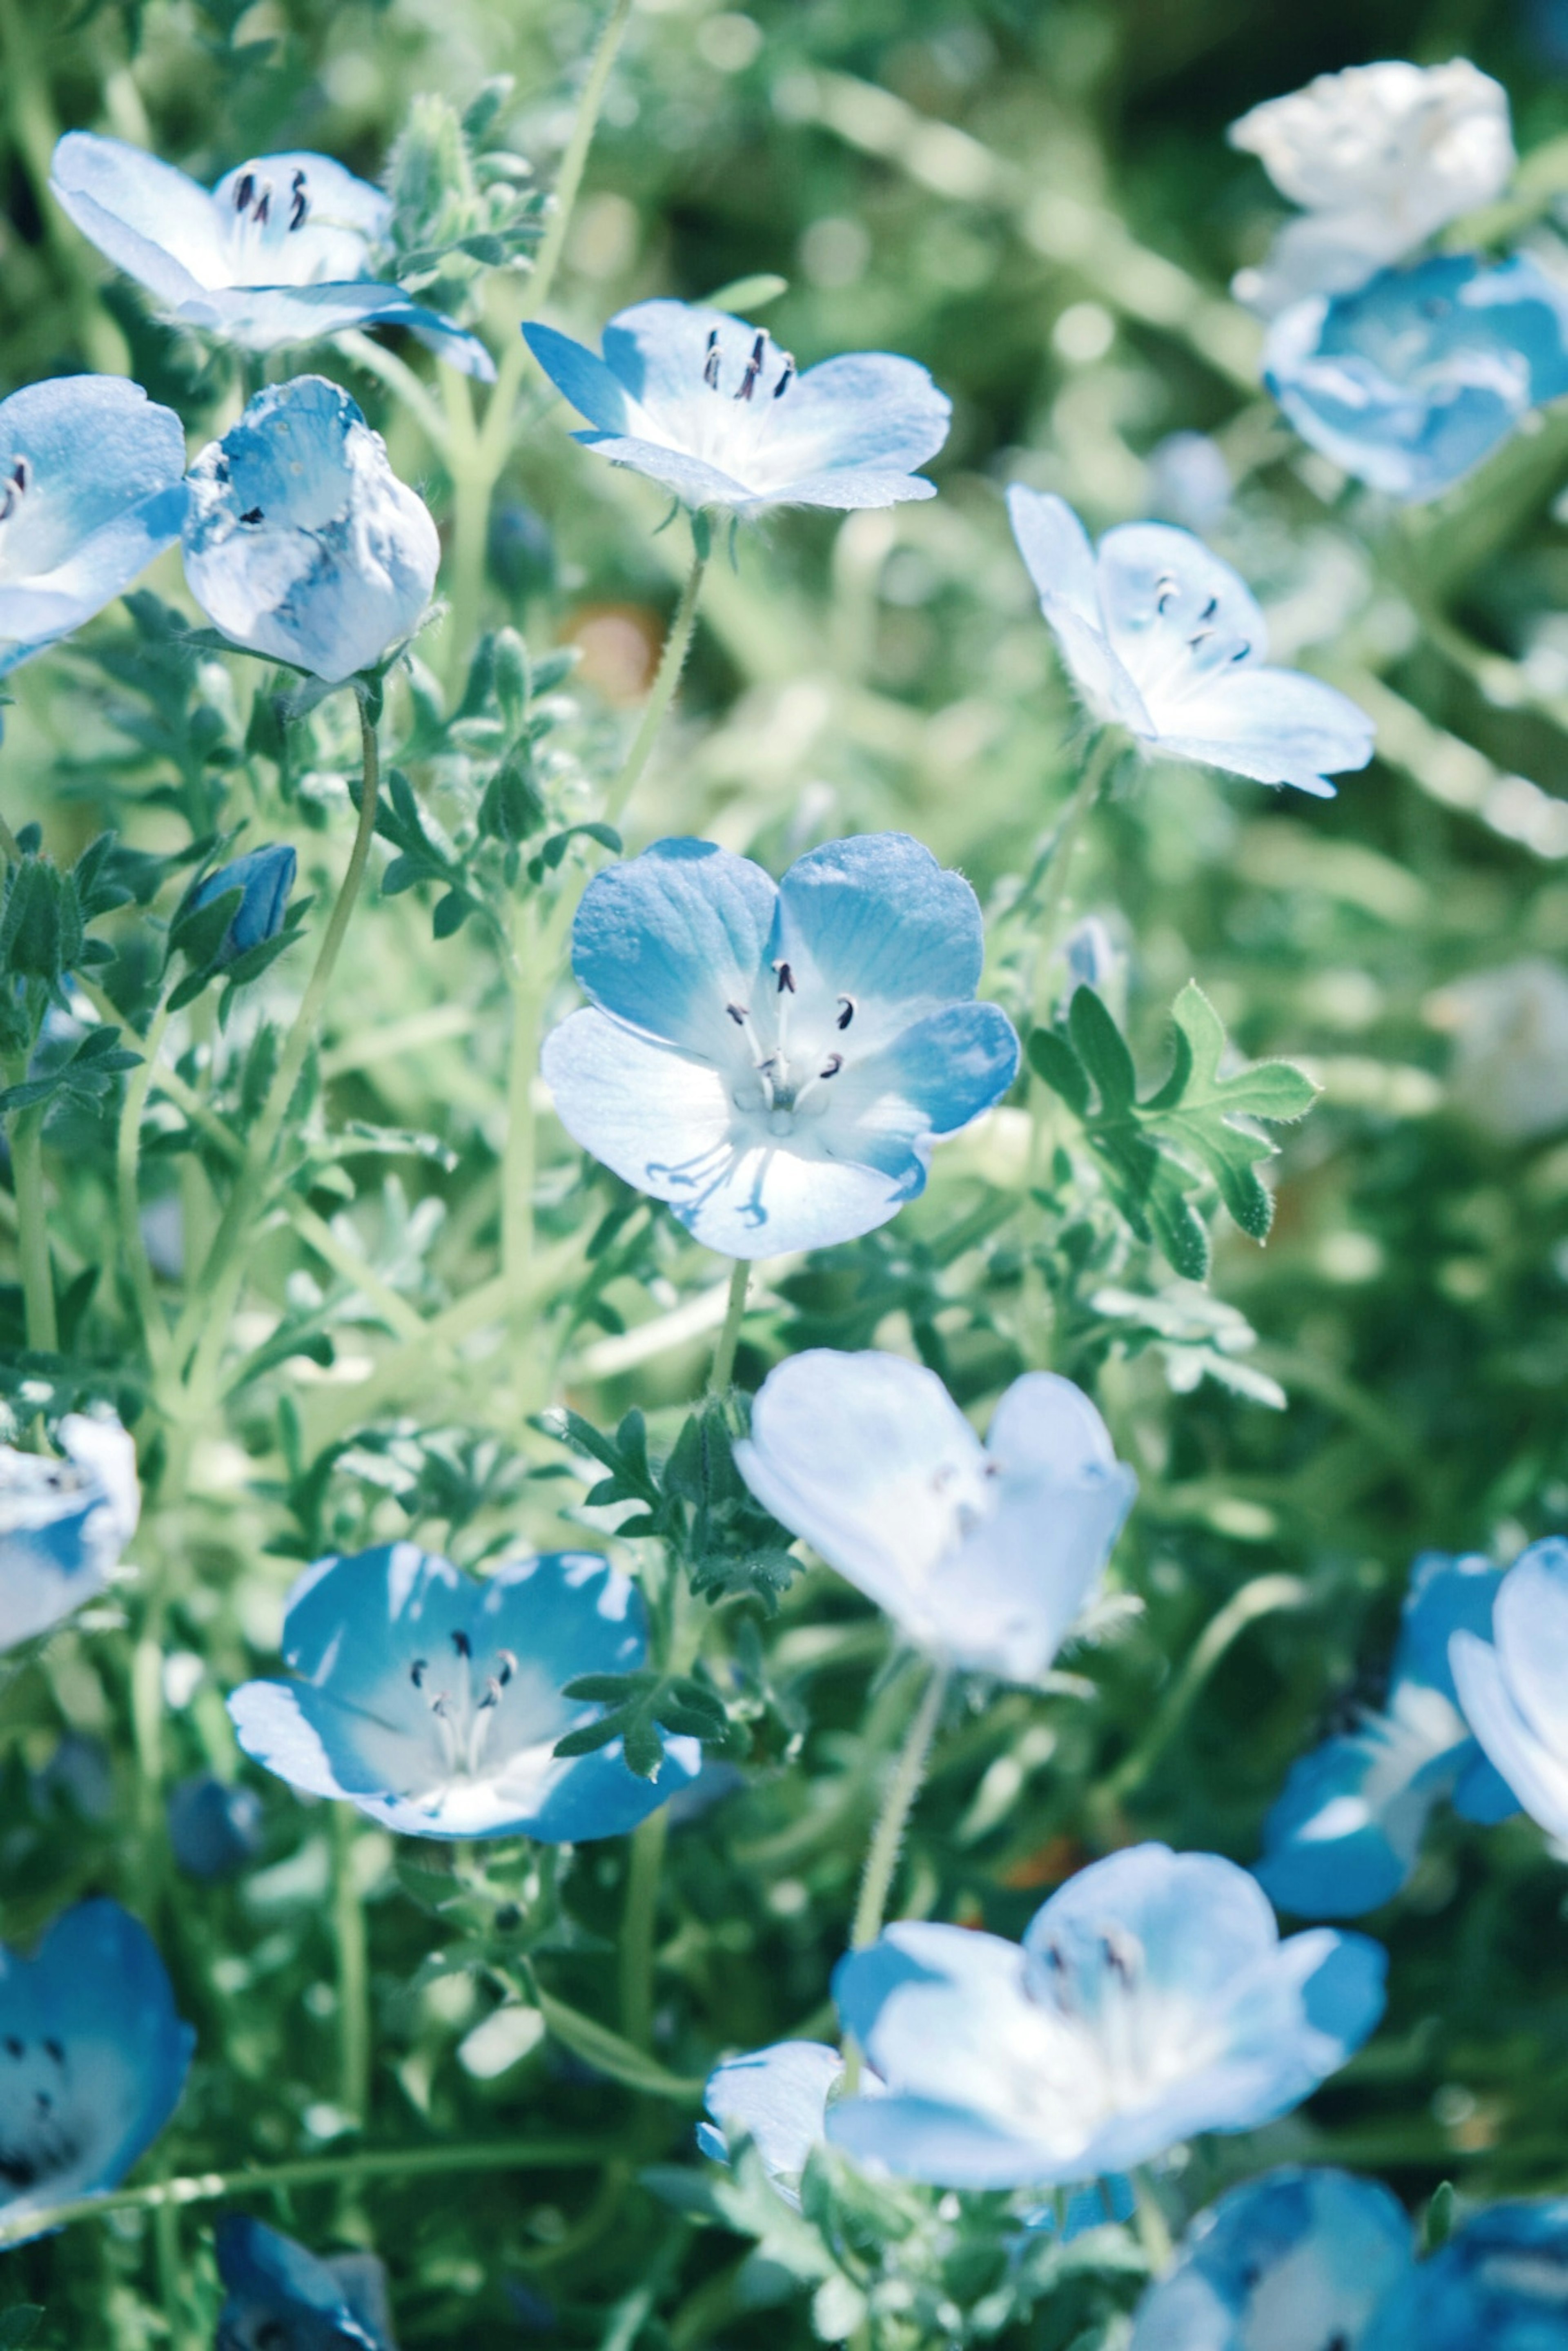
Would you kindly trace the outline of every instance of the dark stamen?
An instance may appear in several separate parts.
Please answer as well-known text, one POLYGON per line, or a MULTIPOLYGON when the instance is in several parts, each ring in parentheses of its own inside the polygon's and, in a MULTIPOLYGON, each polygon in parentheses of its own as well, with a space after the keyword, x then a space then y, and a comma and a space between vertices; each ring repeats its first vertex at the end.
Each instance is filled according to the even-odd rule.
POLYGON ((1217 612, 1218 607, 1217 598, 1211 595, 1198 616, 1200 622, 1206 624, 1212 622, 1217 612))
POLYGON ((500 1704, 502 1686, 498 1679, 493 1676, 486 1678, 484 1696, 479 1699, 476 1711, 480 1712, 494 1708, 500 1704))
POLYGON ((16 459, 13 470, 11 478, 18 494, 24 494, 27 489, 29 479, 29 469, 26 457, 19 455, 16 459))
POLYGON ((453 1647, 459 1657, 465 1659, 472 1659, 472 1646, 470 1639, 465 1631, 458 1629, 453 1631, 451 1637, 453 1647))
POLYGON ((256 183, 254 174, 247 170, 242 175, 235 189, 233 200, 235 211, 242 214, 249 209, 255 192, 256 183))
POLYGON ((306 175, 303 170, 298 170, 294 175, 292 184, 292 201, 287 226, 290 232, 296 231, 303 225, 308 211, 308 202, 306 175))
POLYGON ((735 396, 738 401, 748 402, 752 399, 757 382, 761 372, 766 349, 767 339, 765 333, 758 332, 741 383, 735 396))
POLYGON ((1176 591, 1176 582, 1167 575, 1156 581, 1156 612, 1163 615, 1175 597, 1176 591))
POLYGON ((710 329, 707 339, 703 373, 703 380, 709 388, 718 389, 720 360, 719 361, 717 329, 710 329))
POLYGON ((264 510, 258 506, 241 513, 238 518, 242 525, 252 526, 259 525, 264 519, 264 510))
POLYGON ((428 1661, 422 1657, 413 1661, 410 1669, 410 1679, 416 1689, 422 1688, 428 1667, 428 1661))
POLYGON ((830 1055, 826 1063, 818 1074, 821 1079, 830 1079, 837 1074, 843 1067, 843 1055, 835 1052, 830 1055))
POLYGON ((791 354, 785 353, 781 373, 774 388, 772 396, 776 400, 783 396, 796 375, 796 365, 791 354))
POLYGON ((841 1008, 837 1017, 836 1025, 840 1031, 847 1030, 854 1016, 855 1007, 854 1000, 847 996, 841 996, 837 1000, 841 1008))
POLYGON ((263 190, 254 207, 253 217, 257 226, 264 226, 270 217, 270 201, 271 192, 269 187, 263 190))
POLYGON ((63 2067, 65 2061, 65 2052, 59 2041, 53 2036, 45 2036, 42 2045, 46 2053, 57 2066, 63 2067))
POLYGON ((497 1652, 501 1669, 498 1677, 500 1686, 504 1687, 508 1684, 517 1670, 518 1662, 515 1652, 505 1647, 497 1652))
POLYGON ((749 1016, 748 1008, 730 1001, 726 1008, 727 1014, 738 1027, 744 1027, 749 1016))
POLYGON ((796 993, 796 985, 789 963, 786 960, 779 962, 775 967, 778 976, 778 992, 796 993))

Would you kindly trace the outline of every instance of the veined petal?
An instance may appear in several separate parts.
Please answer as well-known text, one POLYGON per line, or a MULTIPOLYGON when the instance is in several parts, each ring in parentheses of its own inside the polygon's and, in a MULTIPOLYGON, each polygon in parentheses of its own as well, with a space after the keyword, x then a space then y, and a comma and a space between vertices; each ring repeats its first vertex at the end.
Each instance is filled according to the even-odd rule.
POLYGON ((1072 682, 1094 717, 1103 723, 1122 722, 1141 737, 1155 731, 1140 693, 1111 643, 1103 613, 1092 551, 1080 519, 1061 498, 1015 486, 1007 494, 1013 533, 1040 600, 1041 613, 1055 636, 1072 682))
POLYGON ((209 193, 182 172, 131 144, 95 134, 73 131, 61 138, 55 148, 50 185, 54 195, 78 227, 105 256, 171 307, 203 289, 227 282, 223 219, 209 193))
POLYGON ((495 364, 481 340, 442 314, 417 304, 394 286, 368 279, 299 285, 225 287, 192 295, 175 306, 173 314, 181 322, 220 333, 242 348, 259 352, 324 340, 344 329, 377 324, 403 326, 438 357, 469 376, 486 382, 495 380, 495 364))
POLYGON ((1513 1703, 1538 1740, 1568 1760, 1568 1540, 1551 1538, 1528 1547, 1502 1579, 1493 1604, 1493 1630, 1500 1667, 1513 1703))
POLYGON ((888 832, 841 839, 810 852, 791 864, 779 887, 779 939, 776 953, 789 961, 802 999, 815 987, 854 998, 857 1043, 872 1023, 878 1040, 897 1034, 953 1000, 973 997, 985 956, 983 921, 974 889, 960 874, 945 869, 923 844, 907 834, 888 832))
POLYGON ((526 322, 522 329, 524 339, 545 375, 600 434, 618 435, 635 431, 632 400, 624 383, 601 357, 555 329, 538 322, 526 322))
POLYGON ((592 1008, 574 1013, 546 1038, 540 1065, 558 1115, 571 1138, 635 1186, 678 1207, 692 1206, 727 1174, 734 1156, 734 1110, 721 1072, 658 1040, 647 1038, 592 1008))
POLYGON ((814 507, 846 512, 886 507, 899 503, 926 501, 937 496, 937 486, 922 476, 864 465, 789 479, 787 483, 760 496, 756 504, 814 507))
POLYGON ((790 466, 800 480, 862 469, 900 478, 938 453, 946 438, 952 402, 936 387, 926 369, 906 357, 863 351, 835 356, 805 371, 777 402, 771 437, 779 467, 790 466))
POLYGON ((625 465, 656 481, 691 508, 727 507, 747 512, 764 502, 761 494, 722 469, 683 450, 641 437, 607 435, 585 431, 572 436, 613 464, 625 465))
POLYGON ((1364 768, 1374 753, 1375 730, 1373 722, 1350 698, 1321 680, 1298 673, 1247 665, 1213 677, 1202 689, 1186 694, 1151 747, 1157 755, 1215 767, 1266 783, 1292 786, 1315 797, 1334 796, 1327 776, 1364 768))
POLYGON ((896 2091, 884 2097, 853 2096, 829 2110, 826 2131, 829 2141, 862 2164, 880 2167, 895 2175, 948 2188, 980 2190, 1046 2184, 1052 2176, 1048 2161, 1036 2144, 973 2109, 896 2091))
POLYGON ((1464 1632, 1454 1635, 1449 1654, 1464 1714, 1485 1753, 1532 1818, 1554 1838, 1568 1840, 1568 1758, 1542 1740, 1516 1704, 1504 1676, 1496 1648, 1464 1632))
POLYGON ((755 2144, 767 2171, 777 2181, 797 2181, 814 2148, 822 2142, 829 2093, 844 2074, 844 2061, 840 2050, 821 2043, 789 2041, 725 2061, 709 2077, 705 2093, 706 2109, 726 2136, 744 2134, 755 2144))
POLYGON ((661 841, 636 858, 604 869, 588 885, 572 927, 574 975, 595 1003, 631 1026, 697 1054, 711 1055, 726 1027, 727 1004, 748 1005, 758 983, 775 986, 767 957, 779 893, 764 869, 702 840, 676 839, 661 841))

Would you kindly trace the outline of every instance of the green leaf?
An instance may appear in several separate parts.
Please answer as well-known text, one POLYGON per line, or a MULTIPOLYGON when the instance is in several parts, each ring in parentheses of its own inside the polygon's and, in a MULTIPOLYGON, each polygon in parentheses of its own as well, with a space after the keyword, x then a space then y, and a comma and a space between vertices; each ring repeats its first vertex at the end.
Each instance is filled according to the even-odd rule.
POLYGON ((0 2351, 17 2351, 30 2341, 45 2314, 43 2306, 19 2303, 0 2315, 0 2351))
POLYGON ((1069 1013, 1069 1032, 1073 1048, 1099 1090, 1103 1109, 1111 1113, 1133 1107, 1136 1090, 1136 1072, 1132 1055, 1112 1016, 1094 988, 1082 984, 1074 993, 1069 1013))
POLYGON ((680 2078, 616 2033, 536 1986, 534 1996, 549 2030, 560 2043, 594 2070, 638 2092, 692 2107, 701 2103, 706 2077, 680 2078))
POLYGON ((1092 1094, 1088 1075, 1068 1039, 1059 1029, 1039 1027, 1030 1033, 1028 1042, 1028 1056, 1033 1071, 1068 1103, 1069 1107, 1082 1118, 1089 1113, 1092 1094))

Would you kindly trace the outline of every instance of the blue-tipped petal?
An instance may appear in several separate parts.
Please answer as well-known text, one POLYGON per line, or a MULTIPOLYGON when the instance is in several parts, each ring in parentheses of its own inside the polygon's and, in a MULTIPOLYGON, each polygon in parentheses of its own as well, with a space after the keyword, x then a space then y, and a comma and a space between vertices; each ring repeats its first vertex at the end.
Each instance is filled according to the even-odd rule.
POLYGON ((1499 2204, 1478 2214, 1385 2298, 1355 2351, 1560 2351, 1568 2338, 1568 2199, 1499 2204))
POLYGON ((607 1013, 666 1042, 703 1054, 735 1001, 747 1007, 765 967, 779 894, 762 868, 702 840, 673 838, 597 874, 585 890, 572 930, 572 969, 587 995, 607 1013))
POLYGON ((785 2042, 724 2062, 708 2078, 704 2101, 718 2131, 709 2133, 703 2148, 714 2160, 727 2160, 732 2139, 743 2135, 751 2140, 774 2182, 789 2188, 797 2183, 813 2149, 822 2142, 829 2095, 844 2074, 844 2060, 839 2049, 815 2043, 785 2042))
POLYGON ((385 2303, 384 2273, 373 2256, 361 2254, 323 2261, 294 2241, 248 2216, 229 2214, 217 2224, 214 2250, 227 2297, 219 2314, 215 2351, 256 2351, 263 2344, 271 2351, 393 2351, 385 2303))
POLYGON ((133 1442, 115 1419, 68 1414, 58 1430, 64 1460, 0 1447, 0 1653, 37 1636, 101 1590, 137 1525, 140 1505, 133 1442))

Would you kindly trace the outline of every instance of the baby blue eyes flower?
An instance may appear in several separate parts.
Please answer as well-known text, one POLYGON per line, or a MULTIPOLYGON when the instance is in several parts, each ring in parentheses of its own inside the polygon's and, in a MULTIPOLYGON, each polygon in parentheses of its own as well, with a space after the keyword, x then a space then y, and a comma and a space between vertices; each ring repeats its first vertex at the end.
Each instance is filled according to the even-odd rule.
POLYGON ((748 1259, 842 1243, 883 1224, 925 1187, 931 1146, 991 1106, 1010 1086, 1019 1061, 1016 1032, 998 1006, 973 1001, 983 962, 983 922, 972 888, 907 835, 888 833, 841 841, 807 853, 776 884, 759 866, 699 840, 670 840, 596 876, 585 893, 573 930, 573 969, 590 1001, 547 1039, 542 1068, 562 1123, 572 1138, 629 1183, 667 1203, 695 1238, 725 1255, 748 1259))
POLYGON ((1355 294, 1295 304, 1275 321, 1264 348, 1263 380, 1301 436, 1350 474, 1403 503, 1427 501, 1458 482, 1513 432, 1531 411, 1568 392, 1568 304, 1562 291, 1526 256, 1490 268, 1473 256, 1437 256, 1410 268, 1385 270, 1355 294))
POLYGON ((193 909, 204 907, 237 890, 242 893, 219 947, 214 967, 221 970, 252 949, 275 938, 281 930, 297 869, 297 856, 292 845, 271 844, 257 849, 205 875, 193 893, 190 903, 193 909))
POLYGON ((262 1844, 262 1806, 254 1790, 225 1783, 209 1773, 180 1781, 170 1792, 166 1811, 170 1846, 177 1866, 188 1876, 202 1880, 217 1880, 235 1875, 258 1857, 262 1844))
POLYGON ((1025 1374, 1002 1396, 984 1446, 933 1371, 892 1354, 815 1350, 786 1359, 770 1373, 752 1405, 750 1437, 736 1447, 736 1461, 752 1491, 769 1511, 889 1614, 908 1640, 941 1662, 1027 1684, 1047 1669, 1072 1620, 1092 1596, 1136 1489, 1133 1474, 1117 1462, 1102 1416, 1078 1387, 1051 1373, 1025 1374))
POLYGON ((204 613, 236 645, 293 664, 335 684, 373 665, 416 628, 428 601, 441 555, 434 523, 422 500, 392 474, 383 443, 349 395, 325 379, 309 375, 259 392, 223 439, 204 450, 192 469, 183 549, 187 580, 204 613))
POLYGON ((70 1414, 59 1425, 63 1460, 0 1447, 0 1653, 37 1636, 100 1592, 137 1525, 140 1505, 133 1442, 116 1420, 70 1414))
POLYGON ((1385 1954, 1367 1938, 1319 1928, 1281 1942, 1268 1900, 1249 1874, 1220 1857, 1146 1844, 1111 1855, 1074 1877, 1038 1912, 1021 1945, 951 1926, 904 1922, 840 1963, 833 1983, 841 2018, 889 2088, 884 2097, 844 2099, 828 2112, 829 2140, 898 2174, 950 2188, 996 2189, 1080 2180, 1134 2167, 1198 2132, 1246 2130, 1290 2111, 1360 2046, 1383 2012, 1385 1954))
POLYGON ((703 2154, 718 2162, 729 2160, 731 2135, 744 2134, 754 2145, 770 2180, 791 2203, 799 2201, 799 2182, 812 2151, 823 2142, 829 2096, 841 2083, 846 2068, 840 2050, 819 2043, 784 2042, 723 2063, 708 2079, 704 2098, 711 2121, 698 2126, 697 2141, 703 2154))
POLYGON ((841 354, 801 373, 764 331, 723 313, 671 300, 652 300, 619 313, 603 330, 601 358, 549 327, 529 324, 523 332, 542 370, 593 428, 574 436, 612 461, 649 475, 693 509, 714 508, 748 515, 785 504, 852 509, 932 497, 936 488, 913 471, 942 448, 952 407, 919 363, 885 353, 841 354))
POLYGON ((1322 797, 1334 796, 1329 775, 1364 767, 1373 754, 1374 725, 1352 701, 1319 679, 1266 665, 1267 631, 1262 613, 1242 580, 1188 532, 1160 524, 1133 524, 1112 529, 1094 550, 1078 517, 1061 498, 1015 486, 1007 496, 1014 535, 1076 689, 1096 721, 1126 727, 1148 756, 1207 766, 1322 797))
POLYGON ((131 382, 106 375, 59 378, 26 387, 0 402, 0 676, 88 620, 125 590, 151 560, 179 536, 186 504, 184 434, 179 419, 131 382))
POLYGON ((168 2122, 181 2096, 193 2046, 194 2033, 176 2015, 168 1974, 146 1930, 114 1901, 82 1902, 53 1923, 30 1959, 0 1946, 0 2225, 10 2242, 25 2241, 29 2217, 62 2201, 113 2188, 168 2122))
POLYGON ((393 2351, 383 2266, 372 2254, 358 2252, 321 2260, 293 2240, 247 2216, 228 2215, 219 2224, 215 2237, 216 2260, 227 2296, 219 2315, 214 2351, 393 2351))
POLYGON ((1265 1826, 1265 1855, 1255 1874, 1278 1907, 1309 1917, 1355 1917, 1393 1898, 1408 1881, 1432 1806, 1448 1795, 1463 1818, 1493 1823, 1517 1809, 1513 1793, 1485 1758, 1461 1714, 1448 1659, 1448 1639, 1461 1628, 1479 1635, 1489 1628, 1500 1573, 1483 1558, 1426 1554, 1416 1562, 1407 1593, 1385 1708, 1297 1762, 1265 1826))
POLYGON ((287 1603, 281 1649, 297 1680, 248 1682, 232 1694, 228 1708, 246 1752, 306 1794, 345 1798, 371 1817, 402 1834, 444 1838, 525 1835, 545 1843, 576 1842, 626 1833, 698 1771, 701 1748, 691 1739, 668 1740, 656 1782, 636 1778, 623 1761, 619 1741, 578 1758, 558 1759, 553 1750, 563 1735, 597 1719, 598 1709, 565 1697, 562 1687, 580 1675, 634 1672, 646 1659, 643 1603, 629 1582, 596 1555, 562 1552, 513 1562, 479 1583, 442 1559, 403 1543, 319 1562, 297 1581, 287 1603))
POLYGON ((1553 2351, 1568 2338, 1568 2199, 1546 2201, 1503 2203, 1482 2211, 1466 2224, 1384 2302, 1363 2339, 1351 2345, 1348 2351, 1553 2351))
POLYGON ((392 215, 390 199, 328 157, 305 152, 256 158, 227 173, 210 193, 183 172, 134 146, 93 134, 71 131, 58 141, 54 154, 51 190, 75 225, 110 260, 149 289, 170 319, 258 352, 325 339, 344 329, 380 324, 405 327, 439 357, 468 374, 489 381, 496 371, 482 344, 444 317, 413 303, 399 287, 370 277, 371 250, 385 239, 392 215))
POLYGON ((1531 1817, 1559 1842, 1568 1840, 1568 1541, 1553 1537, 1529 1547, 1503 1578, 1494 1604, 1490 1643, 1466 1630, 1455 1633, 1450 1646, 1451 1665, 1464 1714, 1486 1754, 1531 1817))

